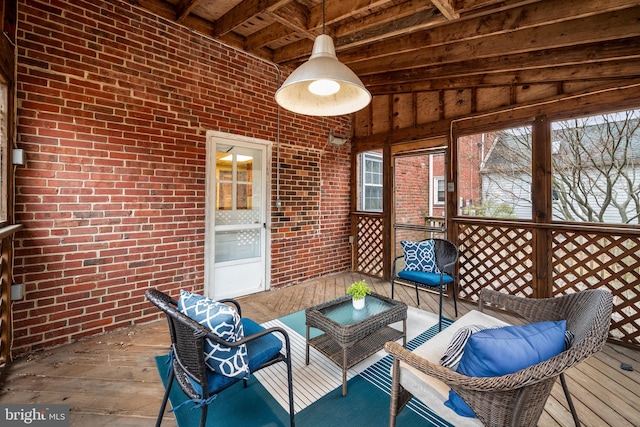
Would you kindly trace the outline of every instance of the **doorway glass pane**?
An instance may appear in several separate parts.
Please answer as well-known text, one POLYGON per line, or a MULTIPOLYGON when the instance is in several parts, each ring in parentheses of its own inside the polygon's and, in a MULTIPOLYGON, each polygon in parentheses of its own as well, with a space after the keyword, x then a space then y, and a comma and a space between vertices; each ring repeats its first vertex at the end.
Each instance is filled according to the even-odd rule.
POLYGON ((263 204, 261 192, 262 160, 262 151, 240 146, 221 144, 216 144, 216 188, 215 203, 216 207, 215 218, 215 263, 258 257, 261 256, 261 243, 264 221, 262 212, 263 204))
POLYGON ((396 157, 394 170, 395 218, 395 224, 402 225, 433 227, 440 227, 444 222, 446 195, 444 188, 444 152, 433 153, 396 157))
POLYGON ((405 240, 417 241, 429 238, 444 236, 446 223, 445 218, 446 196, 444 176, 445 176, 445 161, 444 151, 438 150, 394 157, 394 210, 395 254, 402 253, 400 241, 405 240))
POLYGON ((223 262, 258 257, 261 255, 260 247, 261 233, 261 229, 254 229, 252 230, 226 231, 216 232, 215 253, 216 262, 223 262))

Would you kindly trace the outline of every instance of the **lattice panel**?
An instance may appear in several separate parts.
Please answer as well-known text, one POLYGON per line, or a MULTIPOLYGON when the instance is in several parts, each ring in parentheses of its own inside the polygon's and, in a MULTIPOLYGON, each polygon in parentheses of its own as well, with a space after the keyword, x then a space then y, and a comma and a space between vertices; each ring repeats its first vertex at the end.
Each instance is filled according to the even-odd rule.
MULTIPOLYGON (((11 287, 8 260, 9 260, 10 242, 11 236, 0 240, 0 330, 0 367, 10 361, 11 335, 11 318, 10 285, 11 287)), ((2 373, 2 369, 0 369, 0 376, 2 373)))
POLYGON ((605 288, 611 291, 614 297, 614 306, 610 334, 610 338, 635 345, 640 345, 640 236, 574 232, 554 229, 553 234, 553 289, 554 295, 571 293, 586 289, 605 288))
POLYGON ((357 233, 356 240, 357 244, 356 263, 355 270, 372 276, 383 277, 383 223, 381 217, 356 216, 357 220, 357 233))
POLYGON ((216 210, 215 215, 216 225, 227 225, 248 224, 259 223, 261 218, 261 214, 259 209, 249 210, 251 209, 239 209, 235 210, 216 210))
POLYGON ((458 244, 460 253, 459 266, 460 285, 462 285, 461 296, 468 299, 477 299, 479 291, 485 287, 505 292, 509 294, 530 297, 533 293, 532 285, 534 276, 532 238, 531 231, 527 229, 516 229, 498 226, 469 224, 459 224, 458 244))

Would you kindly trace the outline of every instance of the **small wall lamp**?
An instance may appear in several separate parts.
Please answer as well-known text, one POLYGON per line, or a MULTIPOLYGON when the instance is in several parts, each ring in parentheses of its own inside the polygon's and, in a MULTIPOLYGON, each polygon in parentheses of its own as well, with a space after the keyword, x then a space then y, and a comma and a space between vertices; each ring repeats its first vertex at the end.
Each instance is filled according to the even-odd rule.
POLYGON ((328 137, 328 141, 329 145, 340 147, 344 145, 348 140, 348 138, 344 137, 337 136, 332 133, 330 133, 328 137))

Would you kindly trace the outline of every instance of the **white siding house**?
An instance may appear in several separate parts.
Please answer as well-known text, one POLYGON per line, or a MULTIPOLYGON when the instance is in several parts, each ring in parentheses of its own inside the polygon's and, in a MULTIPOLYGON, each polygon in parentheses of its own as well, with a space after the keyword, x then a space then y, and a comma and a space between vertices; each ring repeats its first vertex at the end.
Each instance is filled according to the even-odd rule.
MULTIPOLYGON (((599 222, 619 224, 640 224, 640 111, 636 110, 618 115, 604 116, 568 122, 559 122, 552 135, 553 153, 553 216, 555 220, 575 222, 599 222)), ((488 212, 498 212, 502 215, 483 215, 528 219, 532 219, 531 181, 531 136, 526 132, 511 132, 501 132, 488 151, 480 169, 482 204, 488 212)))

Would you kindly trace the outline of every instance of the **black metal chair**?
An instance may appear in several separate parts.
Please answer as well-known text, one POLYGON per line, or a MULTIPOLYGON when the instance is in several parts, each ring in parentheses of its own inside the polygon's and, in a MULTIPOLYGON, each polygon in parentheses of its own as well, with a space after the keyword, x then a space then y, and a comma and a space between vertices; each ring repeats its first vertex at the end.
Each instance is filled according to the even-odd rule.
POLYGON ((455 283, 455 267, 459 254, 457 247, 451 242, 445 239, 434 238, 420 241, 425 242, 432 239, 434 243, 435 263, 439 272, 407 271, 404 264, 405 258, 404 254, 396 257, 393 264, 392 275, 392 290, 391 297, 394 298, 394 292, 395 282, 399 280, 407 284, 415 286, 418 307, 420 303, 418 287, 433 288, 438 288, 439 292, 439 330, 442 330, 442 310, 443 290, 446 286, 451 285, 454 304, 455 316, 458 316, 455 283))
MULTIPOLYGON (((225 347, 247 346, 250 373, 282 361, 287 365, 290 423, 291 427, 295 426, 292 379, 291 354, 289 336, 284 329, 277 327, 265 329, 249 319, 241 319, 246 334, 244 338, 232 343, 224 341, 208 329, 184 314, 177 309, 177 302, 166 294, 155 289, 150 289, 146 291, 146 298, 167 315, 171 340, 171 367, 167 385, 157 420, 156 427, 161 425, 174 378, 184 393, 202 408, 200 427, 204 427, 207 419, 208 405, 216 394, 239 381, 241 379, 226 377, 211 370, 205 365, 204 346, 205 339, 211 340, 225 347), (281 352, 282 346, 269 349, 275 355, 265 357, 265 341, 271 334, 281 334, 284 340, 284 353, 281 352)), ((234 306, 241 315, 239 302, 233 300, 222 300, 220 301, 234 306)), ((280 341, 275 335, 271 338, 280 341)))

